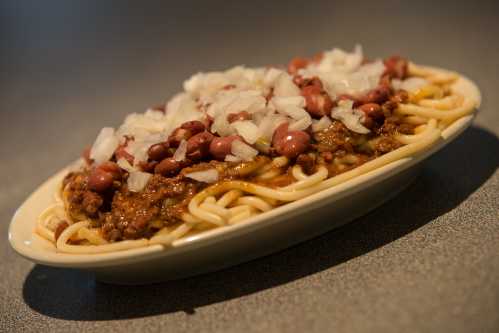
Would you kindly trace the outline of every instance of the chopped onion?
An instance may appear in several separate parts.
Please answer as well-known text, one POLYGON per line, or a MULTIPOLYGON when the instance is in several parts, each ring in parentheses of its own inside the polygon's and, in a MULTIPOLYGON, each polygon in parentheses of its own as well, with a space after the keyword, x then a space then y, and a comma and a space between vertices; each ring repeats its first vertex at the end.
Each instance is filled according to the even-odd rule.
POLYGON ((289 106, 293 106, 297 107, 304 108, 306 104, 306 102, 303 96, 298 96, 282 97, 274 96, 271 100, 270 102, 274 105, 277 110, 280 110, 285 108, 289 106))
POLYGON ((395 90, 399 90, 402 89, 412 93, 420 89, 425 86, 430 85, 429 81, 426 80, 422 78, 416 77, 410 77, 412 78, 408 78, 405 80, 393 79, 391 82, 392 86, 395 90))
POLYGON ((276 68, 269 68, 266 72, 264 76, 263 82, 266 87, 268 88, 273 87, 276 81, 283 72, 284 74, 284 71, 276 68))
POLYGON ((227 162, 240 162, 241 160, 240 158, 230 154, 226 155, 226 156, 224 160, 227 162))
POLYGON ((213 169, 207 169, 209 170, 199 171, 193 172, 185 174, 186 177, 193 179, 200 182, 210 183, 214 183, 218 181, 219 177, 219 174, 217 170, 213 169))
POLYGON ((349 129, 354 132, 362 134, 370 133, 370 130, 364 127, 361 123, 361 119, 364 115, 364 112, 352 108, 353 102, 349 100, 340 101, 337 107, 333 108, 331 112, 331 117, 340 121, 349 129))
POLYGON ((106 127, 101 130, 94 143, 91 149, 90 154, 90 158, 94 160, 98 164, 102 163, 109 160, 111 158, 119 144, 119 140, 115 134, 114 128, 106 127))
POLYGON ((184 161, 186 157, 187 147, 187 141, 183 139, 180 143, 173 156, 174 160, 178 162, 183 161, 184 161))
POLYGON ((244 161, 250 161, 254 159, 258 154, 257 150, 253 148, 239 140, 234 140, 231 145, 231 153, 237 157, 244 161))
POLYGON ((141 162, 147 161, 148 157, 148 149, 153 145, 165 141, 165 136, 161 134, 151 134, 144 137, 136 138, 128 143, 125 149, 125 151, 134 157, 134 165, 138 165, 141 162))
POLYGON ((130 173, 127 181, 128 189, 133 192, 138 192, 144 189, 152 175, 152 174, 144 172, 138 171, 134 171, 130 173))
POLYGON ((280 97, 296 96, 300 96, 300 90, 293 82, 291 77, 288 73, 284 72, 279 75, 279 76, 276 80, 274 88, 274 95, 280 97))
POLYGON ((304 118, 310 118, 310 114, 307 112, 302 108, 294 106, 288 106, 281 110, 280 109, 280 113, 284 114, 296 120, 298 120, 304 118))
POLYGON ((235 133, 234 129, 228 121, 227 118, 227 113, 223 112, 219 113, 216 117, 215 115, 214 121, 211 127, 211 131, 214 133, 218 133, 221 136, 227 136, 235 133))
POLYGON ((310 116, 309 117, 305 117, 298 120, 294 122, 290 123, 288 130, 295 130, 302 131, 308 128, 308 127, 312 125, 312 120, 310 116))
POLYGON ((243 120, 245 121, 238 121, 234 122, 231 124, 235 129, 238 134, 247 142, 251 144, 255 143, 257 140, 261 135, 260 129, 251 121, 247 120, 243 120))
POLYGON ((246 111, 250 113, 257 112, 265 108, 267 103, 265 97, 263 97, 260 91, 254 90, 245 90, 247 91, 242 91, 237 94, 237 98, 231 103, 226 107, 225 111, 228 113, 237 113, 242 111, 246 111))
POLYGON ((276 128, 280 125, 285 122, 288 122, 288 118, 284 115, 276 114, 269 113, 264 117, 259 125, 260 130, 263 137, 268 140, 272 140, 273 134, 276 128))
POLYGON ((363 57, 361 46, 356 46, 354 52, 350 53, 339 49, 334 49, 330 51, 324 52, 322 59, 319 63, 311 63, 306 68, 299 70, 298 74, 306 78, 319 77, 323 84, 324 88, 333 100, 340 94, 349 94, 353 96, 359 96, 375 88, 378 84, 381 76, 385 70, 385 66, 381 60, 377 60, 369 63, 362 64, 363 57))
POLYGON ((117 160, 117 163, 120 168, 129 172, 133 172, 137 170, 124 158, 121 158, 117 160))
POLYGON ((144 114, 145 116, 149 118, 157 121, 161 121, 163 119, 164 115, 164 113, 160 111, 152 109, 148 109, 144 114))
POLYGON ((332 123, 332 122, 328 116, 323 116, 320 120, 316 121, 312 124, 312 131, 315 132, 319 132, 324 130, 328 128, 332 123))

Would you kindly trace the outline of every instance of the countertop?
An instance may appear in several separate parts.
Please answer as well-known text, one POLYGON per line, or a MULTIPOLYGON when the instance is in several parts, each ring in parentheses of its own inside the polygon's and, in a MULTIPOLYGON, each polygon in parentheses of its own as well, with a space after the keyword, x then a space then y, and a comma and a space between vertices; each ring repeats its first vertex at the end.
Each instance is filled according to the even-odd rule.
POLYGON ((499 7, 497 2, 416 2, 409 5, 393 1, 377 1, 369 6, 357 1, 291 2, 232 2, 212 1, 202 4, 187 0, 180 3, 116 1, 2 1, 0 8, 0 147, 2 184, 0 188, 0 232, 4 239, 0 246, 0 332, 116 332, 217 332, 499 332, 499 130, 498 57, 499 7), (394 199, 369 214, 320 237, 272 255, 211 274, 154 285, 134 287, 113 286, 96 282, 89 273, 35 265, 15 254, 7 242, 7 226, 16 209, 41 182, 78 156, 81 148, 91 143, 102 126, 117 126, 127 113, 143 111, 146 107, 166 100, 181 88, 181 82, 191 74, 203 70, 216 70, 239 64, 256 65, 284 63, 293 55, 310 55, 334 45, 349 49, 358 41, 372 58, 399 52, 417 62, 458 70, 477 82, 485 100, 473 125, 458 139, 429 160, 417 180, 394 199))

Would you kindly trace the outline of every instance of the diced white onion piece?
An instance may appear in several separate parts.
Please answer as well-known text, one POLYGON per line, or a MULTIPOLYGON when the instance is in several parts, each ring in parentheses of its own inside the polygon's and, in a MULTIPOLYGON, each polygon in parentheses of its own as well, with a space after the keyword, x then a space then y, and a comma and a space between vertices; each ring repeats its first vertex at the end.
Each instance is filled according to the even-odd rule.
POLYGON ((234 140, 231 145, 231 152, 234 156, 238 157, 244 161, 250 161, 254 159, 257 156, 258 152, 257 150, 253 148, 239 140, 234 140))
POLYGON ((228 91, 222 90, 215 95, 213 100, 210 106, 208 107, 207 114, 212 117, 216 117, 219 114, 225 112, 229 105, 230 105, 236 101, 239 95, 231 90, 228 91))
POLYGON ((346 73, 355 71, 361 65, 363 57, 361 45, 356 45, 353 52, 351 53, 345 51, 337 48, 324 52, 321 61, 317 64, 318 69, 322 72, 342 72, 346 73))
POLYGON ((186 159, 187 145, 187 141, 183 139, 180 143, 173 156, 174 160, 178 162, 183 161, 186 159))
POLYGON ((223 112, 214 117, 214 121, 211 127, 211 131, 214 133, 218 133, 221 136, 226 136, 234 134, 235 130, 234 129, 228 121, 227 118, 227 113, 223 112))
POLYGON ((163 119, 164 115, 164 113, 163 112, 152 109, 149 109, 143 114, 147 117, 154 120, 159 121, 163 119))
POLYGON ((240 162, 241 160, 240 158, 230 154, 228 154, 227 156, 226 154, 225 161, 228 162, 240 162))
POLYGON ((219 174, 217 170, 213 169, 207 169, 209 170, 198 171, 185 174, 186 177, 193 179, 200 182, 210 183, 214 183, 218 181, 219 177, 219 174))
POLYGON ((349 129, 354 132, 364 134, 371 132, 361 124, 361 120, 364 114, 361 110, 352 109, 353 102, 349 100, 339 102, 337 107, 333 108, 331 112, 331 117, 340 121, 349 129))
POLYGON ((183 94, 178 94, 168 103, 167 107, 168 111, 163 121, 168 127, 163 131, 168 135, 174 130, 179 127, 184 123, 190 121, 199 120, 203 120, 205 117, 204 113, 199 110, 197 102, 194 100, 193 96, 186 93, 181 93, 183 94))
POLYGON ((288 118, 286 116, 278 114, 267 114, 262 120, 259 126, 262 136, 263 137, 268 140, 272 140, 273 134, 276 128, 280 125, 285 122, 288 122, 288 118))
POLYGON ((278 78, 284 71, 279 69, 273 68, 269 68, 265 73, 263 81, 264 85, 269 88, 274 86, 275 83, 278 78))
POLYGON ((282 97, 295 96, 299 96, 300 94, 300 89, 294 84, 290 75, 284 72, 279 75, 279 76, 276 80, 274 87, 274 96, 282 97))
POLYGON ((138 171, 134 171, 130 173, 127 181, 128 189, 133 192, 138 192, 144 189, 152 175, 152 174, 144 172, 138 171))
POLYGON ((148 136, 136 138, 132 141, 128 142, 127 147, 126 145, 125 151, 134 157, 134 165, 136 166, 142 162, 147 161, 148 157, 148 149, 153 145, 165 141, 166 137, 162 134, 149 134, 148 136))
POLYGON ((208 96, 214 95, 220 90, 231 83, 228 77, 224 73, 220 72, 210 72, 208 73, 200 73, 196 74, 186 81, 184 83, 184 89, 196 97, 202 98, 208 96))
MULTIPOLYGON (((231 104, 226 107, 225 111, 230 114, 231 113, 237 113, 242 111, 246 111, 254 104, 262 103, 261 102, 259 96, 245 95, 241 93, 237 97, 231 104)), ((261 96, 260 95, 261 99, 266 100, 261 96)))
POLYGON ((298 96, 282 97, 274 96, 271 100, 270 102, 274 105, 277 110, 280 110, 285 108, 289 106, 293 106, 297 107, 304 108, 306 104, 306 102, 303 96, 298 96))
POLYGON ((332 122, 328 116, 323 116, 320 120, 316 121, 312 124, 312 131, 314 132, 318 132, 327 129, 332 123, 332 122))
POLYGON ((350 53, 336 48, 330 51, 324 52, 322 59, 319 63, 311 63, 306 68, 299 70, 299 74, 305 78, 319 77, 323 84, 324 88, 333 100, 340 94, 349 94, 355 96, 359 96, 377 87, 379 80, 385 69, 384 63, 380 60, 362 64, 363 57, 361 46, 356 46, 354 52, 350 53))
POLYGON ((422 78, 416 77, 412 77, 404 80, 394 79, 391 82, 392 86, 395 90, 399 90, 402 89, 412 93, 415 92, 425 86, 429 85, 431 83, 430 82, 422 78))
POLYGON ((91 149, 90 154, 90 158, 94 160, 98 164, 102 163, 109 160, 111 158, 119 144, 119 140, 115 134, 114 128, 106 127, 101 130, 94 143, 91 149))
POLYGON ((251 144, 255 143, 257 140, 261 135, 260 130, 253 122, 248 120, 243 120, 245 121, 238 121, 234 122, 231 124, 235 129, 238 134, 247 142, 251 144))
POLYGON ((137 171, 136 170, 125 158, 121 158, 117 160, 117 163, 120 168, 129 172, 137 171))
POLYGON ((310 118, 310 114, 302 108, 295 106, 291 106, 291 105, 279 110, 279 112, 288 116, 296 120, 298 120, 304 118, 310 118))
POLYGON ((309 117, 305 117, 298 120, 294 122, 290 123, 288 129, 291 130, 297 130, 302 131, 306 129, 310 126, 312 125, 312 120, 310 116, 309 117))

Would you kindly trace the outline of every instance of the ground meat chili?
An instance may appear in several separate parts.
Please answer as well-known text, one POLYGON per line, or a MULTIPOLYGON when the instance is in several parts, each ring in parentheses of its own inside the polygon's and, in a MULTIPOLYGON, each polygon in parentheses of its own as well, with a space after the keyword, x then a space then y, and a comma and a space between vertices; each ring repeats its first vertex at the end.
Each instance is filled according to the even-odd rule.
MULTIPOLYGON (((385 70, 378 86, 362 96, 353 97, 346 94, 331 99, 319 77, 303 78, 299 72, 310 63, 317 63, 321 58, 314 59, 294 58, 288 66, 288 71, 306 102, 304 108, 314 121, 320 119, 344 101, 351 101, 354 108, 362 112, 361 122, 369 133, 361 133, 351 130, 340 120, 332 119, 326 129, 314 133, 310 127, 298 130, 290 130, 287 123, 277 129, 271 141, 263 145, 258 142, 249 145, 258 149, 259 155, 247 162, 227 161, 234 141, 246 142, 244 137, 232 134, 223 136, 210 131, 213 121, 188 121, 173 131, 165 141, 152 145, 147 152, 148 159, 140 164, 141 171, 152 174, 141 191, 131 191, 127 182, 130 175, 120 164, 124 160, 133 165, 134 157, 124 149, 133 142, 134 137, 127 137, 125 141, 121 142, 108 162, 97 164, 91 159, 88 149, 84 154, 87 165, 83 170, 68 174, 62 183, 67 197, 67 213, 72 220, 90 219, 91 226, 100 228, 105 239, 111 242, 130 239, 149 238, 162 228, 179 223, 192 197, 210 184, 186 177, 188 173, 215 168, 219 173, 219 181, 227 179, 241 179, 271 187, 285 186, 295 181, 290 170, 297 163, 307 175, 316 172, 320 166, 326 166, 330 177, 351 169, 402 146, 394 137, 398 134, 414 134, 414 126, 403 122, 394 112, 398 104, 406 102, 408 97, 406 91, 394 91, 389 84, 391 79, 407 78, 407 61, 400 57, 391 57, 384 60, 385 70), (279 176, 269 180, 256 179, 255 170, 268 163, 276 156, 286 156, 291 161, 279 176), (174 154, 184 145, 184 158, 180 159, 174 154)), ((227 122, 232 124, 253 118, 251 113, 244 110, 229 116, 227 122)), ((266 100, 267 104, 275 92, 271 90, 266 100)), ((161 112, 168 114, 168 109, 160 105, 161 112)), ((60 226, 58 234, 67 227, 67 223, 60 226)))

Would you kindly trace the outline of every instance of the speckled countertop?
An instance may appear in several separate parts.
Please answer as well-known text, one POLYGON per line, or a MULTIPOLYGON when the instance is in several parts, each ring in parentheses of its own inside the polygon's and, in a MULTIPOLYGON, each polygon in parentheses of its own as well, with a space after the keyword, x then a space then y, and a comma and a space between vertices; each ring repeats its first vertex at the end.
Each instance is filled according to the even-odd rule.
POLYGON ((165 2, 85 1, 20 2, 7 0, 0 3, 0 147, 2 184, 0 188, 0 234, 5 236, 0 248, 0 332, 71 332, 75 331, 198 332, 206 331, 251 332, 499 332, 499 132, 498 55, 499 7, 496 1, 462 4, 456 1, 426 3, 422 1, 405 6, 392 1, 376 1, 376 7, 353 1, 283 3, 271 2, 206 2, 203 6, 187 0, 173 7, 165 2), (285 62, 293 54, 310 54, 335 44, 349 49, 358 40, 369 54, 377 56, 395 52, 408 55, 417 62, 457 69, 473 78, 483 91, 484 103, 474 125, 452 144, 429 160, 417 181, 390 202, 366 216, 318 238, 273 255, 212 274, 166 283, 132 288, 101 284, 85 273, 35 265, 17 256, 6 242, 8 223, 16 208, 44 179, 76 157, 80 148, 92 141, 101 126, 119 124, 124 115, 161 101, 179 89, 181 80, 197 70, 218 69, 241 63, 256 65, 285 62))

